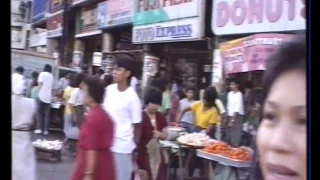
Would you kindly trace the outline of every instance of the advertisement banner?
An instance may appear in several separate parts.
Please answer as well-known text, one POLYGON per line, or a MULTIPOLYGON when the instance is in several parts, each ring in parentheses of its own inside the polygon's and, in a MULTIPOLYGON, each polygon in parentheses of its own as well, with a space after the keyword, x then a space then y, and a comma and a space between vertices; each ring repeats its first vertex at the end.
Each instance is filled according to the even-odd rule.
POLYGON ((100 29, 106 27, 106 15, 107 3, 105 0, 104 2, 100 2, 97 7, 97 27, 100 29))
POLYGON ((133 1, 131 0, 109 0, 107 1, 106 16, 106 27, 114 26, 119 25, 130 23, 132 22, 133 6, 133 1))
POLYGON ((143 75, 142 79, 143 83, 142 86, 145 87, 148 79, 151 76, 156 76, 154 75, 158 72, 158 68, 160 59, 156 57, 152 56, 145 56, 143 62, 144 60, 143 65, 143 75))
POLYGON ((203 33, 203 29, 199 24, 199 19, 197 18, 190 18, 186 19, 172 21, 147 25, 137 26, 133 26, 132 41, 135 44, 150 43, 165 42, 177 41, 190 40, 196 40, 201 38, 203 33))
POLYGON ((42 33, 35 34, 30 37, 30 47, 45 46, 47 45, 47 32, 40 32, 42 33))
POLYGON ((144 0, 145 1, 138 0, 134 0, 134 10, 133 21, 134 25, 143 25, 161 22, 165 22, 175 20, 194 17, 199 17, 205 11, 204 7, 205 3, 205 0, 190 0, 170 1, 166 1, 144 0))
POLYGON ((261 0, 257 1, 245 0, 213 0, 212 21, 212 31, 217 35, 223 35, 238 34, 247 33, 270 32, 292 31, 299 30, 306 30, 306 7, 305 0, 290 1, 284 0, 261 0))
POLYGON ((274 51, 279 44, 285 39, 290 37, 293 35, 279 34, 258 34, 251 36, 235 40, 220 44, 220 51, 224 66, 225 73, 228 74, 253 71, 260 70, 265 70, 265 62, 274 51))
POLYGON ((47 24, 47 38, 54 38, 62 36, 63 19, 63 14, 61 13, 56 15, 55 15, 49 18, 48 17, 47 24))
POLYGON ((94 4, 86 7, 83 7, 81 13, 81 18, 82 22, 81 27, 81 33, 91 31, 97 30, 97 21, 98 9, 98 4, 94 4))
POLYGON ((81 68, 83 57, 83 52, 79 51, 74 51, 73 53, 72 64, 72 68, 78 69, 81 68))
POLYGON ((34 23, 38 22, 44 19, 45 17, 46 12, 47 14, 47 8, 48 0, 33 0, 32 3, 32 7, 31 22, 34 23))
POLYGON ((94 52, 93 54, 93 58, 92 65, 95 66, 99 66, 99 68, 102 64, 102 53, 100 52, 94 52))

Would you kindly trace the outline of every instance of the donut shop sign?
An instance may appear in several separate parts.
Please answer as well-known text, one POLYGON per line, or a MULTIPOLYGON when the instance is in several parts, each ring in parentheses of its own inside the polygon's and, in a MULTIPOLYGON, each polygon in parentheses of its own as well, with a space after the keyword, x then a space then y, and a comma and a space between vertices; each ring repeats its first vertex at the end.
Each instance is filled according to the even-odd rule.
POLYGON ((247 33, 270 32, 292 31, 299 30, 304 30, 306 25, 306 13, 305 15, 306 7, 305 0, 214 0, 212 20, 212 29, 215 34, 219 35, 238 34, 247 33))

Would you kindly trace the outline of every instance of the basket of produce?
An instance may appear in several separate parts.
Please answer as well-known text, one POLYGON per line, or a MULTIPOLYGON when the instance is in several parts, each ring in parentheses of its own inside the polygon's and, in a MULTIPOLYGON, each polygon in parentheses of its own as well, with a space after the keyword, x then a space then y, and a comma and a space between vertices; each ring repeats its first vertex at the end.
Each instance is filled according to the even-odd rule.
POLYGON ((177 139, 177 142, 182 145, 191 147, 197 149, 201 149, 205 147, 208 143, 213 143, 211 142, 215 140, 211 140, 210 137, 202 133, 191 133, 193 134, 188 134, 181 136, 177 139))
POLYGON ((197 151, 197 156, 207 159, 216 161, 223 165, 237 167, 250 167, 252 158, 253 152, 250 148, 246 147, 234 148, 231 147, 227 144, 223 142, 218 142, 210 144, 203 149, 197 151))
POLYGON ((33 147, 34 145, 37 159, 40 159, 52 161, 60 161, 61 159, 61 151, 63 143, 62 142, 58 140, 53 141, 41 140, 39 139, 33 142, 33 147))

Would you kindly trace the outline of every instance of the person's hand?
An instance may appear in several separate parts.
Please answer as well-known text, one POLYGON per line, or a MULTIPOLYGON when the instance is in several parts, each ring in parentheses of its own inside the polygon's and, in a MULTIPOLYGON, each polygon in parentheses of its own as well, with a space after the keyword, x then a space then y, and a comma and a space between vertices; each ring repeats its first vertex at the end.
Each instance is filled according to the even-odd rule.
POLYGON ((83 180, 94 180, 93 175, 92 174, 88 174, 83 176, 83 180))
POLYGON ((160 138, 162 134, 162 133, 156 130, 154 130, 153 133, 153 138, 160 139, 160 138))

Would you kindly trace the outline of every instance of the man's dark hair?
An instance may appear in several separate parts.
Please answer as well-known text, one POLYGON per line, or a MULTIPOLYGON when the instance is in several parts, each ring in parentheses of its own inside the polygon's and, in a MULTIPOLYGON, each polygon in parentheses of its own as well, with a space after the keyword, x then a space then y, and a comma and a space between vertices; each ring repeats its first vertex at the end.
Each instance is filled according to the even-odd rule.
POLYGON ((150 85, 157 88, 162 92, 164 92, 166 89, 166 84, 165 80, 164 80, 160 77, 156 78, 154 78, 150 83, 150 85))
POLYGON ((236 78, 232 78, 230 79, 229 80, 229 84, 232 83, 237 84, 235 85, 239 85, 239 80, 236 78))
POLYGON ((37 79, 39 75, 40 74, 36 71, 33 71, 31 75, 32 77, 32 79, 37 79))
POLYGON ((218 98, 218 94, 216 88, 212 86, 211 86, 207 88, 206 88, 204 92, 204 96, 203 99, 207 102, 209 106, 216 106, 215 103, 216 99, 218 98))
POLYGON ((127 80, 128 84, 129 84, 134 73, 134 70, 135 64, 133 60, 130 56, 126 55, 118 55, 120 56, 116 56, 115 61, 115 65, 120 68, 124 68, 126 71, 130 71, 130 75, 127 80))
POLYGON ((144 98, 145 105, 146 105, 150 103, 160 105, 162 104, 162 93, 159 89, 155 87, 152 87, 148 89, 144 98))
POLYGON ((51 74, 52 70, 52 66, 48 64, 45 64, 44 68, 44 72, 50 72, 51 74))
POLYGON ((88 94, 97 104, 101 104, 103 102, 105 90, 105 86, 104 84, 98 77, 94 76, 90 76, 86 78, 85 79, 84 81, 87 86, 88 90, 88 94))
POLYGON ((84 81, 85 77, 85 75, 81 73, 78 73, 71 79, 72 83, 70 83, 70 86, 74 88, 78 88, 83 81, 84 81))
POLYGON ((103 69, 98 69, 97 74, 102 75, 105 73, 103 69))
MULTIPOLYGON (((266 69, 263 76, 263 89, 264 91, 261 99, 263 104, 271 89, 274 82, 284 73, 293 70, 297 70, 306 71, 307 58, 306 55, 307 49, 305 36, 296 36, 293 38, 291 38, 281 44, 274 53, 270 56, 266 62, 266 69)), ((258 156, 258 151, 255 154, 251 171, 252 176, 252 180, 260 179, 258 180, 264 180, 261 171, 260 164, 258 156)))
POLYGON ((22 74, 23 72, 24 74, 24 68, 22 66, 18 66, 15 70, 17 72, 22 74))
POLYGON ((113 80, 113 77, 110 75, 105 75, 103 81, 104 79, 105 86, 109 86, 108 85, 112 84, 113 80))

